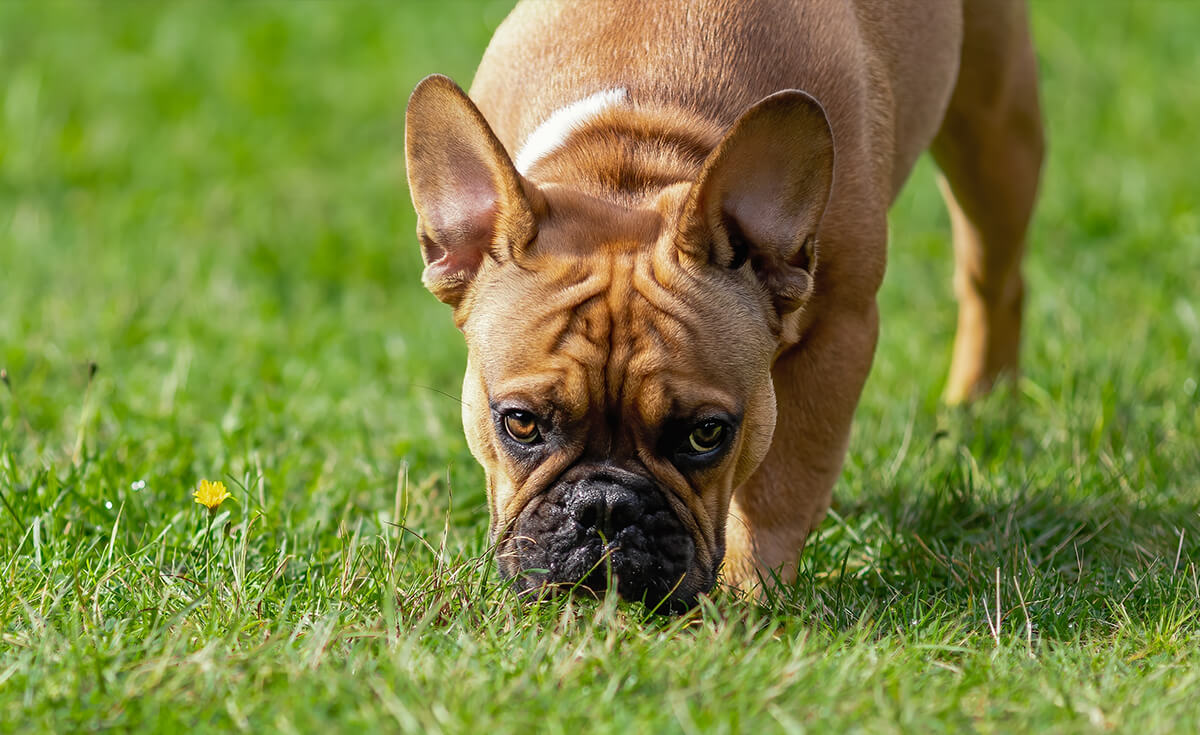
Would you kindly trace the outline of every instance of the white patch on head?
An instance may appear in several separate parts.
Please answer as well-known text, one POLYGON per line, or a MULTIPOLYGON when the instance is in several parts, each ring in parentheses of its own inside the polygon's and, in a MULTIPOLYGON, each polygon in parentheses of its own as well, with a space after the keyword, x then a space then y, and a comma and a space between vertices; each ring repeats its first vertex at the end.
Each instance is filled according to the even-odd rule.
POLYGON ((530 134, 516 157, 514 164, 516 169, 523 175, 541 158, 563 145, 568 137, 586 122, 609 107, 628 102, 628 91, 623 88, 600 91, 557 110, 530 134))

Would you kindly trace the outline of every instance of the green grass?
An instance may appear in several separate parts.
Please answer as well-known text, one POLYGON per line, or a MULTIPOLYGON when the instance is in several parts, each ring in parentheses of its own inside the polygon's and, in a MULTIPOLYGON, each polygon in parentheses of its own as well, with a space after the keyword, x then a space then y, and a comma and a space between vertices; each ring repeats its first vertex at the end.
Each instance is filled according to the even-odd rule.
POLYGON ((636 605, 565 599, 522 608, 488 563, 482 474, 465 448, 455 399, 465 351, 445 309, 419 287, 419 259, 402 171, 403 100, 421 75, 440 70, 466 82, 505 4, 0 3, 0 360, 11 386, 0 390, 0 723, 5 731, 146 730, 505 732, 1084 731, 1188 732, 1200 730, 1200 395, 1200 219, 1196 207, 1195 111, 1200 110, 1200 15, 1186 2, 1074 4, 1034 3, 1051 152, 1032 243, 1025 373, 1014 391, 960 412, 938 406, 954 321, 946 218, 925 163, 894 210, 891 264, 882 299, 884 331, 832 515, 809 546, 796 586, 761 608, 719 595, 685 618, 655 618, 636 605), (188 497, 200 478, 223 479, 237 496, 212 519, 188 497))

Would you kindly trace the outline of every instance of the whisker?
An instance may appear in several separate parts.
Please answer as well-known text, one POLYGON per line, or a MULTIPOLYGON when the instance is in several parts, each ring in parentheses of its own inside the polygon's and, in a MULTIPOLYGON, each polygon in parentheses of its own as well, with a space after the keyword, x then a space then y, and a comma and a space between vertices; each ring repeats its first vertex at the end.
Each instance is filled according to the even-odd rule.
POLYGON ((431 386, 419 384, 410 384, 416 388, 422 388, 451 399, 466 407, 471 407, 463 401, 459 397, 431 386))

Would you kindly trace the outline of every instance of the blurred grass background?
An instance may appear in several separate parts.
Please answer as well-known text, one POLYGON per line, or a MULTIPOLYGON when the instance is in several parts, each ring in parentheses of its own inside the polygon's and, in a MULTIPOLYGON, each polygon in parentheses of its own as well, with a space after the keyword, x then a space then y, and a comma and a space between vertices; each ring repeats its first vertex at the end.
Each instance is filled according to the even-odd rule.
POLYGON ((1196 555, 1200 553, 1200 216, 1197 209, 1195 116, 1200 107, 1200 12, 1192 2, 1036 2, 1033 9, 1050 151, 1027 267, 1030 286, 1023 375, 1014 400, 998 395, 963 413, 938 407, 954 323, 947 219, 925 162, 893 210, 889 274, 882 294, 883 335, 832 516, 807 554, 805 575, 792 595, 760 611, 724 599, 679 624, 645 621, 621 607, 515 612, 511 597, 473 558, 486 550, 482 475, 464 446, 456 401, 465 351, 445 309, 424 291, 403 170, 403 104, 425 73, 446 72, 465 85, 507 2, 287 3, 0 2, 0 360, 11 389, 0 389, 0 630, 0 729, 149 728, 196 720, 215 728, 315 729, 322 723, 427 730, 577 728, 600 701, 609 723, 668 730, 951 727, 1052 726, 1062 731, 1114 728, 1169 732, 1190 721, 1183 694, 1197 683, 1196 555), (213 598, 171 577, 198 575, 205 520, 188 495, 200 478, 225 479, 239 500, 217 518, 226 534, 213 598), (996 635, 982 603, 993 595, 993 570, 1000 570, 1008 619, 996 635), (399 518, 434 545, 433 554, 387 524, 399 518), (409 489, 401 517, 397 483, 409 489))

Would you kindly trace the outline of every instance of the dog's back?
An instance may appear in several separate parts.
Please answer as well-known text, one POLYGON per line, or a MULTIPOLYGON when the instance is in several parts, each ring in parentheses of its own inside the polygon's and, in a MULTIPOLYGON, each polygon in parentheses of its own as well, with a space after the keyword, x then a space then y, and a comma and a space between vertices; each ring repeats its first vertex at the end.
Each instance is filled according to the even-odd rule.
POLYGON ((498 29, 480 65, 471 93, 503 144, 516 156, 533 132, 556 112, 591 96, 622 89, 631 105, 680 107, 726 128, 752 103, 779 89, 800 88, 816 97, 826 109, 838 143, 838 155, 860 172, 865 161, 850 160, 869 155, 893 196, 917 157, 935 135, 953 88, 962 38, 962 0, 860 0, 853 4, 832 0, 747 0, 733 4, 716 0, 689 2, 522 2, 498 29))

